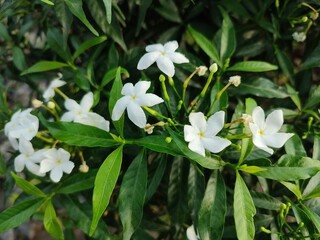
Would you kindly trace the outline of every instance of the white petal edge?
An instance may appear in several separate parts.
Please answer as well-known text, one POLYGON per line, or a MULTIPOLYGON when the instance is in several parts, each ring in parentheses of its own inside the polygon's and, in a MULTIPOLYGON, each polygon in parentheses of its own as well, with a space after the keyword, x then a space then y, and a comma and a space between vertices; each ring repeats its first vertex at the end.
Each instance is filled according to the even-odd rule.
POLYGON ((152 65, 159 57, 161 53, 159 52, 150 52, 145 54, 144 54, 139 61, 137 67, 138 70, 142 70, 146 69, 152 65))
POLYGON ((295 134, 289 133, 272 133, 274 134, 264 136, 262 137, 264 140, 267 146, 269 146, 275 148, 280 148, 285 144, 287 140, 293 136, 295 134))
POLYGON ((207 125, 205 133, 205 136, 214 136, 221 131, 224 125, 225 117, 225 112, 223 111, 219 111, 217 112, 211 116, 209 118, 207 121, 207 125))
POLYGON ((134 87, 134 91, 136 96, 142 95, 146 94, 146 91, 150 88, 151 84, 151 82, 149 81, 140 81, 136 83, 134 87))
POLYGON ((137 126, 140 128, 144 128, 146 124, 146 116, 142 108, 137 104, 133 102, 130 102, 128 105, 127 110, 129 119, 137 126))
POLYGON ((85 113, 89 112, 91 108, 93 105, 93 101, 94 101, 93 97, 93 93, 92 92, 88 92, 88 93, 84 95, 80 103, 81 108, 82 112, 86 112, 85 113))
POLYGON ((188 63, 189 61, 190 60, 186 58, 184 54, 183 56, 183 54, 178 52, 173 52, 175 53, 171 53, 170 52, 169 57, 173 63, 180 64, 184 63, 188 63))
POLYGON ((201 139, 204 147, 206 149, 213 153, 218 153, 220 152, 231 144, 231 141, 215 136, 208 138, 204 137, 201 139))
POLYGON ((142 106, 146 106, 151 107, 153 106, 161 103, 165 101, 164 100, 158 96, 154 94, 150 93, 148 93, 142 96, 137 98, 136 101, 138 105, 142 106))
POLYGON ((257 106, 257 108, 256 106, 252 112, 252 118, 254 123, 258 125, 260 129, 264 129, 265 125, 265 114, 263 109, 259 106, 257 106))
POLYGON ((156 44, 151 44, 146 46, 145 50, 148 52, 163 52, 164 50, 164 46, 162 44, 158 43, 156 44))
POLYGON ((172 53, 175 52, 175 51, 178 47, 179 46, 177 41, 175 39, 174 41, 170 41, 164 44, 164 52, 168 53, 172 53))
POLYGON ((70 111, 82 110, 81 109, 81 107, 75 100, 71 99, 66 99, 64 103, 65 108, 70 111))
POLYGON ((265 127, 264 131, 269 134, 275 133, 279 131, 280 130, 282 126, 284 121, 283 118, 283 114, 282 110, 276 110, 272 112, 267 116, 265 124, 265 127))
POLYGON ((206 128, 207 124, 206 120, 205 119, 204 114, 201 112, 192 112, 194 113, 190 113, 189 117, 189 121, 193 127, 197 129, 202 132, 204 132, 206 128))
POLYGON ((191 141, 190 141, 188 145, 188 148, 192 151, 197 153, 203 156, 205 156, 205 149, 203 145, 200 140, 201 139, 195 139, 191 141))
POLYGON ((160 56, 156 61, 158 67, 162 72, 171 77, 173 77, 175 73, 175 68, 173 63, 168 57, 164 56, 160 56))
POLYGON ((190 125, 185 125, 184 128, 184 140, 187 142, 189 142, 195 139, 195 138, 199 138, 197 129, 196 129, 190 125))
POLYGON ((116 103, 113 109, 111 118, 112 118, 113 121, 115 121, 119 120, 125 110, 130 102, 131 97, 129 96, 125 96, 121 98, 116 102, 116 103))
POLYGON ((50 173, 50 179, 54 182, 56 183, 60 181, 63 175, 62 169, 59 167, 55 167, 57 168, 52 169, 50 173))

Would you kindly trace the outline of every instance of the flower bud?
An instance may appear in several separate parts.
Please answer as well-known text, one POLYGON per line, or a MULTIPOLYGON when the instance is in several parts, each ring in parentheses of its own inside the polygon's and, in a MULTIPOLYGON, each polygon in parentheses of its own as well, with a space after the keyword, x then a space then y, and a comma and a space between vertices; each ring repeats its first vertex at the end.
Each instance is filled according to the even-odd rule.
POLYGON ((165 81, 165 77, 162 73, 159 77, 159 81, 162 82, 164 82, 165 81))
POLYGON ((172 139, 172 137, 168 137, 165 139, 166 143, 171 143, 172 139))
POLYGON ((32 105, 34 108, 38 108, 42 106, 43 102, 37 99, 33 99, 32 101, 32 105))
POLYGON ((241 77, 237 75, 235 76, 233 76, 229 78, 229 82, 231 83, 236 87, 238 87, 240 85, 241 81, 241 77))
POLYGON ((314 21, 318 19, 319 15, 319 13, 317 12, 313 12, 310 14, 310 18, 314 21))
POLYGON ((209 71, 213 73, 217 72, 218 68, 218 65, 215 63, 214 63, 209 67, 209 71))
POLYGON ((206 75, 204 74, 207 72, 208 68, 205 66, 201 66, 197 67, 199 77, 200 76, 206 75))
POLYGON ((79 167, 79 171, 83 173, 87 173, 89 171, 89 167, 87 166, 85 160, 79 167))
POLYGON ((53 109, 55 108, 55 103, 51 101, 50 100, 47 104, 48 108, 53 109))

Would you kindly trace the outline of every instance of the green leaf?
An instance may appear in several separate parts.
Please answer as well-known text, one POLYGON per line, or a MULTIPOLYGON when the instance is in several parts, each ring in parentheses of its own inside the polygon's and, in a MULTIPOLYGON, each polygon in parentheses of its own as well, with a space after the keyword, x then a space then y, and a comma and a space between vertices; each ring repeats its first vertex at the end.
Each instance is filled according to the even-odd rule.
POLYGON ((227 71, 233 71, 250 72, 262 72, 276 70, 278 69, 278 66, 271 64, 267 62, 259 61, 242 61, 244 62, 239 62, 230 67, 227 68, 227 71))
POLYGON ((199 32, 190 25, 188 25, 188 30, 191 35, 194 39, 198 46, 215 62, 221 67, 222 67, 222 64, 217 50, 213 42, 206 38, 203 34, 199 32))
POLYGON ((93 215, 89 235, 92 236, 96 229, 99 221, 102 215, 106 209, 109 203, 111 195, 116 184, 120 171, 122 160, 123 145, 121 145, 108 156, 100 167, 96 176, 95 181, 92 199, 93 215))
POLYGON ((319 234, 320 230, 320 216, 318 214, 311 210, 306 206, 302 203, 301 202, 301 206, 303 210, 306 214, 311 220, 316 228, 319 234))
POLYGON ((146 194, 147 186, 147 161, 144 148, 135 158, 130 165, 125 174, 123 178, 118 199, 119 201, 119 211, 123 228, 123 240, 130 240, 132 235, 138 227, 141 221, 143 213, 143 208, 146 194))
POLYGON ((298 108, 300 110, 302 109, 301 104, 301 103, 298 92, 288 83, 287 84, 286 82, 285 87, 287 91, 290 96, 290 97, 294 103, 298 108))
POLYGON ((167 129, 169 133, 180 150, 182 155, 189 159, 194 161, 204 167, 210 169, 218 169, 225 165, 225 162, 221 160, 219 156, 217 155, 213 155, 212 153, 211 157, 204 157, 201 155, 190 150, 187 145, 185 141, 175 132, 169 128, 167 128, 167 129))
POLYGON ((277 85, 270 80, 266 78, 262 77, 254 77, 256 78, 247 79, 243 80, 241 84, 236 88, 231 88, 229 91, 235 94, 239 94, 244 95, 251 94, 255 96, 269 98, 286 98, 290 96, 283 87, 281 87, 277 85))
MULTIPOLYGON (((320 160, 320 136, 314 136, 313 152, 312 157, 313 159, 317 159, 320 160)), ((0 168, 1 169, 1 166, 0 168)), ((1 174, 1 171, 0 172, 1 174)))
MULTIPOLYGON (((252 138, 243 138, 241 142, 241 150, 240 157, 238 163, 240 166, 249 155, 251 153, 254 146, 253 141, 252 143, 252 138)), ((247 131, 245 127, 243 130, 244 132, 247 131)))
POLYGON ((302 199, 302 196, 299 185, 297 184, 290 183, 290 182, 281 181, 279 182, 283 185, 293 193, 295 194, 295 195, 299 200, 302 199))
POLYGON ((89 172, 85 173, 78 173, 69 177, 64 180, 63 184, 57 191, 57 193, 65 194, 69 194, 82 191, 93 188, 97 170, 89 170, 89 172))
POLYGON ((250 173, 252 174, 262 171, 263 171, 267 170, 261 167, 255 166, 247 166, 246 164, 242 164, 244 165, 241 165, 238 169, 244 172, 250 173))
POLYGON ((223 8, 219 7, 220 11, 222 14, 223 18, 221 30, 220 49, 220 57, 221 61, 224 65, 227 59, 230 59, 234 52, 236 48, 236 39, 235 30, 232 22, 228 14, 223 8))
POLYGON ((252 199, 248 189, 244 181, 238 171, 236 173, 236 180, 234 192, 234 205, 233 203, 234 211, 234 216, 237 235, 239 240, 247 240, 254 239, 255 233, 255 229, 254 222, 253 218, 256 213, 256 210, 252 199))
POLYGON ((5 163, 3 155, 0 153, 0 175, 1 175, 5 176, 6 174, 6 163, 5 163))
POLYGON ((68 7, 71 12, 78 18, 82 21, 82 22, 94 35, 99 36, 99 34, 90 23, 86 17, 86 16, 83 10, 82 5, 82 0, 64 0, 68 7))
POLYGON ((320 67, 320 46, 317 46, 309 56, 308 55, 302 65, 302 70, 305 70, 317 67, 320 67))
POLYGON ((262 177, 279 181, 293 181, 303 179, 307 179, 311 177, 320 171, 320 167, 304 167, 306 168, 300 167, 279 167, 275 166, 273 167, 262 167, 267 170, 265 171, 264 171, 253 173, 254 175, 262 177))
POLYGON ((46 197, 46 194, 43 192, 38 188, 34 185, 26 180, 18 176, 13 172, 11 172, 11 174, 15 181, 18 187, 22 189, 22 190, 30 195, 36 196, 39 197, 46 197))
POLYGON ((112 0, 103 0, 104 5, 106 10, 107 21, 110 25, 111 22, 112 16, 112 0))
POLYGON ((214 239, 218 240, 222 238, 224 227, 226 211, 226 189, 224 181, 219 171, 215 169, 212 173, 207 185, 204 197, 202 201, 200 209, 198 215, 198 223, 197 228, 199 232, 200 239, 214 239))
POLYGON ((52 1, 48 0, 40 0, 43 2, 49 5, 52 5, 53 7, 54 3, 52 1))
POLYGON ((8 32, 8 28, 5 26, 0 22, 0 37, 4 39, 6 42, 10 42, 11 40, 11 38, 8 32))
POLYGON ((44 226, 47 232, 56 239, 61 240, 65 239, 64 238, 64 236, 62 228, 57 218, 56 213, 51 201, 49 200, 46 205, 43 222, 44 222, 44 226))
POLYGON ((86 41, 79 46, 76 51, 73 55, 72 57, 73 61, 80 55, 84 52, 90 48, 94 46, 102 43, 106 41, 107 39, 107 37, 105 36, 102 36, 98 37, 92 38, 86 41))
MULTIPOLYGON (((103 77, 101 83, 101 88, 105 87, 107 84, 116 78, 118 70, 118 67, 111 69, 106 72, 103 77)), ((123 73, 124 74, 126 78, 130 77, 130 75, 128 71, 126 70, 127 69, 121 68, 120 73, 120 77, 123 73)))
POLYGON ((293 81, 294 77, 294 67, 291 59, 289 59, 285 52, 281 50, 276 46, 275 48, 275 52, 278 62, 279 65, 281 69, 286 76, 290 81, 293 81))
POLYGON ((308 98, 306 103, 304 107, 304 109, 312 109, 317 106, 320 102, 320 86, 317 86, 312 92, 310 96, 308 98))
POLYGON ((12 50, 13 58, 13 62, 15 66, 18 70, 22 71, 27 68, 26 59, 25 61, 25 56, 21 48, 14 46, 12 50))
MULTIPOLYGON (((55 28, 49 28, 47 32, 47 41, 51 49, 55 52, 63 59, 68 63, 70 63, 72 62, 72 58, 68 48, 67 47, 67 43, 60 31, 61 30, 59 30, 55 28)), ((59 2, 57 5, 58 8, 58 4, 60 4, 59 2)))
POLYGON ((139 15, 137 23, 137 26, 135 34, 137 36, 139 33, 141 28, 144 23, 145 18, 146 14, 147 11, 151 4, 153 0, 143 0, 145 1, 141 1, 139 7, 139 15))
POLYGON ((39 119, 40 119, 43 125, 47 127, 50 133, 54 137, 61 141, 73 146, 99 147, 111 147, 119 145, 119 142, 115 141, 108 132, 95 127, 73 122, 50 122, 46 121, 42 115, 39 115, 39 119))
POLYGON ((180 16, 179 15, 179 9, 176 4, 175 1, 169 0, 159 0, 160 6, 157 6, 155 9, 156 12, 159 13, 160 16, 169 21, 176 23, 181 23, 182 21, 180 16))
MULTIPOLYGON (((112 116, 112 112, 114 107, 116 103, 122 96, 121 92, 123 86, 121 78, 121 67, 118 67, 115 79, 112 87, 110 91, 110 96, 112 96, 109 100, 109 106, 108 104, 110 116, 112 116)), ((117 121, 113 121, 113 125, 114 125, 118 133, 121 137, 123 137, 124 119, 124 115, 122 115, 120 119, 117 121)))
POLYGON ((44 72, 47 71, 57 69, 64 67, 69 67, 69 65, 65 63, 61 62, 53 61, 40 61, 24 71, 20 74, 21 76, 26 75, 32 73, 44 72))
POLYGON ((252 198, 255 206, 256 208, 260 208, 270 210, 278 211, 282 202, 275 198, 265 193, 261 192, 252 192, 254 191, 250 192, 252 198))
POLYGON ((44 199, 42 198, 38 198, 34 199, 29 199, 19 203, 7 209, 0 213, 0 232, 5 232, 18 226, 27 220, 33 214, 34 214, 44 201, 44 199))
POLYGON ((307 155, 306 151, 300 138, 296 133, 295 135, 288 139, 286 143, 285 144, 285 150, 287 154, 303 157, 306 157, 307 155))

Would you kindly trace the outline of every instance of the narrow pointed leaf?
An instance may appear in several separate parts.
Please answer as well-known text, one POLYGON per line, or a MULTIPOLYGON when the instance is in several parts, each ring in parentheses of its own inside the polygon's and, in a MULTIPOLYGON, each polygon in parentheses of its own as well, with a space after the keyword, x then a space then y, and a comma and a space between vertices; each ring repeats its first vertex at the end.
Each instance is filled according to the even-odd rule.
POLYGON ((301 204, 303 210, 306 214, 311 220, 316 228, 319 233, 320 231, 320 216, 316 213, 308 208, 308 207, 303 204, 301 204))
POLYGON ((198 223, 197 228, 199 232, 200 239, 214 239, 218 240, 222 238, 224 227, 226 211, 226 189, 223 178, 218 170, 214 170, 212 173, 207 185, 204 197, 202 201, 200 209, 198 215, 198 223))
POLYGON ((110 25, 112 17, 112 0, 103 0, 104 5, 105 7, 107 19, 107 21, 110 25))
POLYGON ((147 161, 144 148, 132 162, 126 172, 123 178, 121 186, 118 201, 119 199, 119 211, 123 228, 123 240, 130 240, 132 235, 138 227, 141 221, 143 213, 143 208, 146 194, 147 184, 147 161))
POLYGON ((237 235, 239 240, 247 240, 254 239, 255 233, 255 229, 254 222, 253 218, 256 213, 256 210, 252 199, 248 189, 244 181, 237 170, 236 176, 236 180, 234 194, 234 216, 237 235))
POLYGON ((271 64, 267 62, 259 61, 242 61, 244 62, 239 62, 235 64, 228 68, 227 67, 227 71, 235 71, 252 72, 262 72, 276 70, 278 69, 278 66, 271 64))
POLYGON ((64 236, 62 228, 58 221, 55 210, 53 206, 51 201, 48 201, 45 209, 43 223, 44 221, 44 226, 47 232, 56 239, 60 240, 64 239, 64 236))
POLYGON ((31 195, 39 197, 46 197, 46 194, 43 192, 37 187, 31 183, 24 179, 18 176, 13 172, 11 172, 11 174, 19 188, 23 189, 22 190, 30 195, 31 195))
POLYGON ((94 46, 102 43, 106 41, 107 39, 107 37, 105 36, 99 36, 101 37, 96 37, 88 40, 83 43, 79 46, 74 54, 73 54, 72 58, 74 61, 77 57, 90 48, 94 46))
POLYGON ((99 221, 104 212, 109 204, 110 198, 116 184, 120 171, 122 160, 123 145, 121 145, 108 156, 100 167, 96 176, 95 182, 92 199, 93 209, 93 216, 91 225, 89 235, 92 236, 96 229, 99 221))
POLYGON ((57 69, 64 67, 69 67, 69 65, 65 63, 61 62, 53 61, 40 61, 24 71, 20 74, 21 76, 32 73, 44 72, 47 71, 57 69))

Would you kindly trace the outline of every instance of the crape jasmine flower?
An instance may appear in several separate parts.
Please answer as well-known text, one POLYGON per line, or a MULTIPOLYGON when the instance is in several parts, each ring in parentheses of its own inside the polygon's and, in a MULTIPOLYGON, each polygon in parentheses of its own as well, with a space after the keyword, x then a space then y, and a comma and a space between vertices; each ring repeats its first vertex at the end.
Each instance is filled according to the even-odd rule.
POLYGON ((268 115, 265 120, 265 115, 264 110, 258 106, 254 108, 252 115, 252 122, 249 123, 249 126, 252 133, 253 138, 253 142, 256 147, 265 151, 269 153, 269 154, 273 154, 274 150, 269 147, 275 148, 279 148, 283 146, 288 139, 295 134, 289 133, 281 133, 277 132, 281 129, 284 121, 283 118, 283 114, 282 110, 276 110, 272 112, 268 115))
POLYGON ((68 159, 70 159, 70 153, 63 149, 62 148, 58 149, 52 148, 53 149, 48 149, 43 155, 44 157, 40 164, 40 173, 43 173, 50 172, 50 179, 54 182, 59 182, 62 177, 63 173, 64 172, 68 174, 71 173, 71 172, 74 167, 74 163, 68 159))
POLYGON ((116 103, 113 109, 112 114, 112 120, 115 121, 119 120, 125 110, 127 109, 129 119, 137 126, 141 128, 145 128, 147 121, 146 116, 142 108, 144 106, 150 107, 163 102, 164 100, 156 95, 151 93, 145 93, 150 87, 151 83, 147 81, 140 81, 134 85, 131 83, 126 83, 123 87, 121 93, 124 96, 119 99, 116 103))
POLYGON ((142 70, 146 69, 150 66, 155 62, 160 70, 167 75, 171 77, 173 77, 175 73, 175 70, 174 63, 180 64, 183 63, 188 63, 189 61, 184 55, 178 52, 175 52, 178 47, 178 42, 176 41, 169 41, 163 45, 161 44, 154 44, 146 46, 146 49, 147 53, 143 55, 141 59, 139 61, 137 67, 138 70, 142 70))
POLYGON ((54 89, 57 88, 58 88, 66 84, 66 82, 60 79, 63 77, 61 73, 58 73, 58 78, 56 78, 50 82, 49 86, 47 88, 43 93, 43 97, 45 101, 48 101, 55 96, 55 92, 54 89))
POLYGON ((93 105, 93 101, 94 101, 92 92, 88 92, 82 99, 79 105, 75 100, 71 99, 67 99, 64 104, 66 109, 69 111, 65 113, 61 116, 61 121, 81 123, 87 125, 94 126, 103 130, 108 131, 109 131, 109 121, 105 120, 103 117, 96 113, 92 112, 90 112, 90 110, 93 105))
POLYGON ((7 137, 8 137, 9 141, 14 149, 17 150, 18 148, 18 140, 23 136, 26 140, 30 141, 37 134, 39 126, 39 121, 37 117, 31 114, 32 109, 28 107, 28 109, 21 111, 21 109, 16 112, 12 115, 11 120, 5 125, 4 132, 7 137))
POLYGON ((205 149, 206 149, 213 153, 218 153, 231 144, 229 140, 216 136, 222 129, 224 125, 224 120, 225 114, 222 110, 213 115, 206 121, 203 113, 199 112, 195 113, 191 113, 189 116, 189 120, 192 125, 184 125, 184 138, 186 142, 189 142, 188 146, 190 150, 200 154, 200 155, 205 156, 205 149))

